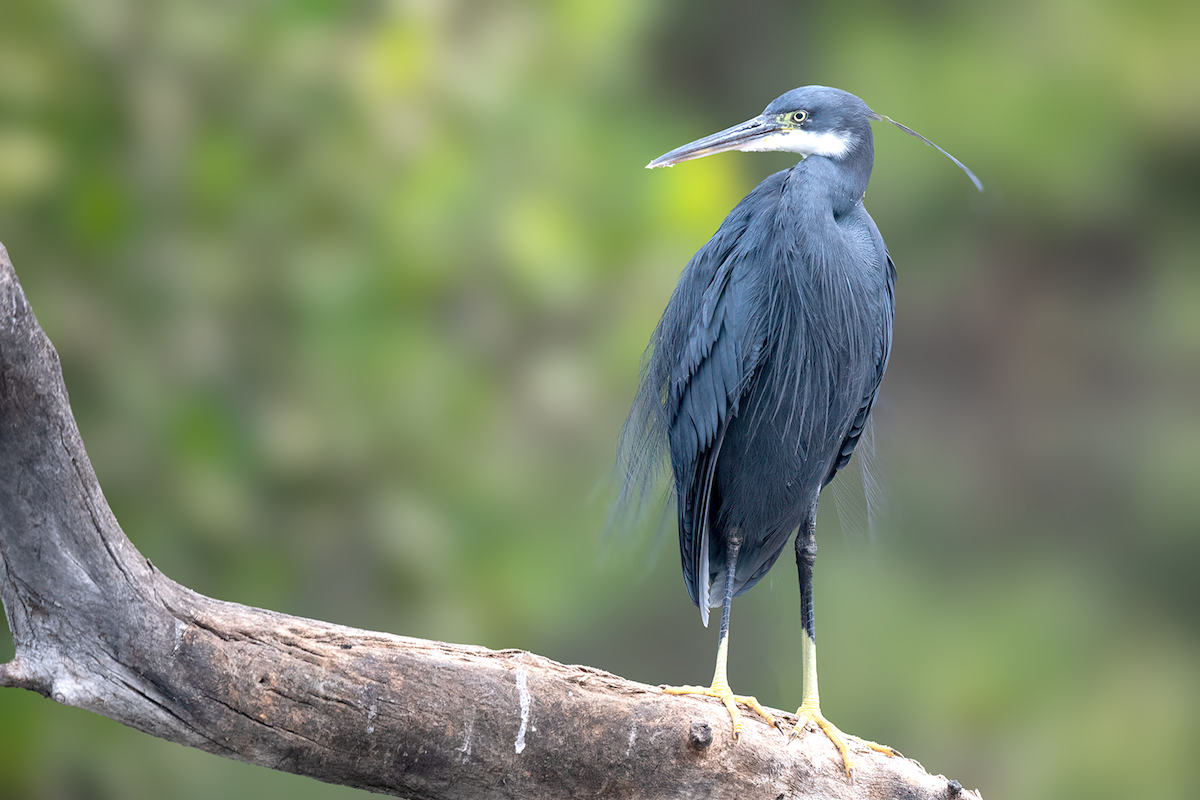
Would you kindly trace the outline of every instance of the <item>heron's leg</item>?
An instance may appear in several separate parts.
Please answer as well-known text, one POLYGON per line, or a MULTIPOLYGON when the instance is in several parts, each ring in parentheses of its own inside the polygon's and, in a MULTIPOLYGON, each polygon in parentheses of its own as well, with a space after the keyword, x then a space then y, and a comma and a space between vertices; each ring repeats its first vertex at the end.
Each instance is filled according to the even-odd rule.
POLYGON ((741 542, 739 537, 731 536, 727 548, 727 561, 716 665, 712 685, 708 687, 697 686, 661 687, 664 692, 670 694, 697 694, 714 697, 722 700, 730 715, 733 727, 733 734, 736 742, 743 728, 741 713, 737 707, 738 702, 745 705, 765 719, 771 726, 776 726, 776 719, 752 696, 741 696, 733 694, 727 679, 728 633, 737 557, 741 542))
MULTIPOLYGON (((797 712, 798 719, 790 737, 795 738, 801 735, 810 721, 820 727, 836 747, 842 757, 847 776, 851 774, 853 763, 845 742, 848 737, 827 720, 821 712, 818 692, 812 578, 817 548, 815 538, 816 502, 797 535, 795 544, 801 596, 801 618, 803 630, 802 653, 803 687, 802 702, 797 712)), ((872 742, 858 739, 868 747, 891 757, 897 754, 892 748, 872 742)))

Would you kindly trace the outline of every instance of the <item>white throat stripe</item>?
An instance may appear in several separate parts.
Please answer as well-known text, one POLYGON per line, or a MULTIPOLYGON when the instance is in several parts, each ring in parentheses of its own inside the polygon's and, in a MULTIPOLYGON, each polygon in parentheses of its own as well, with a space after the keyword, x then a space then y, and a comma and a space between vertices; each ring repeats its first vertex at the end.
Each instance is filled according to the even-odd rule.
POLYGON ((853 137, 848 131, 836 131, 816 134, 800 129, 777 132, 747 143, 737 149, 747 152, 794 152, 806 156, 815 155, 838 158, 846 154, 853 143, 853 137))

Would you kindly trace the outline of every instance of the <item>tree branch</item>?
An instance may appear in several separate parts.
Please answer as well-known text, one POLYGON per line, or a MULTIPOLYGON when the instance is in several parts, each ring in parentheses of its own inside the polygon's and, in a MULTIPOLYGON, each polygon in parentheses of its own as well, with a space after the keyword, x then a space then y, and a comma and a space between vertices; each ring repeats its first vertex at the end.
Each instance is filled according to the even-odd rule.
POLYGON ((836 752, 825 736, 809 735, 792 742, 751 715, 739 742, 731 741, 728 716, 718 701, 664 695, 658 689, 583 666, 567 666, 518 650, 494 651, 365 631, 206 598, 168 579, 138 552, 119 527, 102 494, 72 416, 56 351, 38 325, 4 249, 0 244, 0 590, 17 654, 0 668, 0 685, 30 689, 61 703, 90 710, 161 738, 238 760, 382 793, 415 798, 603 797, 928 798, 971 796, 954 782, 928 775, 913 761, 855 747, 856 775, 848 781, 836 752))

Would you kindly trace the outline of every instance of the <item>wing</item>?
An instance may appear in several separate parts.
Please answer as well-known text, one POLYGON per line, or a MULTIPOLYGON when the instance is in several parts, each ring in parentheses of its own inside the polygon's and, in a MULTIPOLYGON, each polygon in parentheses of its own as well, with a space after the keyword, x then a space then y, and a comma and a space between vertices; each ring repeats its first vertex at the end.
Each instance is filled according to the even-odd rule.
MULTIPOLYGON (((747 207, 754 205, 743 201, 727 218, 717 233, 691 261, 664 315, 664 323, 671 322, 671 332, 659 342, 664 356, 674 356, 664 399, 670 455, 674 471, 682 565, 689 596, 700 609, 703 622, 707 625, 711 580, 710 556, 720 553, 724 542, 714 541, 712 526, 719 499, 713 497, 714 477, 726 431, 759 368, 763 349, 764 330, 761 315, 753 313, 754 273, 743 238, 751 217, 747 207)), ((770 178, 749 196, 772 187, 770 178)))
POLYGON ((709 601, 712 589, 710 564, 712 491, 716 467, 726 427, 723 423, 713 443, 698 456, 691 481, 679 481, 678 511, 680 544, 685 582, 692 600, 700 608, 702 623, 707 627, 709 616, 709 601))
POLYGON ((732 302, 729 280, 733 265, 728 258, 719 268, 702 295, 700 311, 693 319, 682 349, 683 357, 674 373, 667 393, 668 437, 676 487, 680 545, 685 581, 691 599, 700 607, 702 619, 707 625, 710 579, 709 559, 713 477, 730 414, 735 413, 746 375, 746 367, 741 356, 737 322, 730 313, 732 302))
POLYGON ((743 268, 749 258, 743 238, 757 204, 750 201, 763 191, 778 195, 784 173, 778 173, 764 181, 728 215, 712 238, 700 249, 685 268, 644 355, 640 385, 618 447, 618 467, 624 475, 618 507, 647 503, 646 487, 655 484, 669 459, 678 511, 681 557, 687 591, 707 622, 710 545, 709 523, 713 510, 713 478, 724 432, 758 367, 763 346, 761 331, 750 328, 747 310, 754 291, 750 283, 750 271, 743 268))

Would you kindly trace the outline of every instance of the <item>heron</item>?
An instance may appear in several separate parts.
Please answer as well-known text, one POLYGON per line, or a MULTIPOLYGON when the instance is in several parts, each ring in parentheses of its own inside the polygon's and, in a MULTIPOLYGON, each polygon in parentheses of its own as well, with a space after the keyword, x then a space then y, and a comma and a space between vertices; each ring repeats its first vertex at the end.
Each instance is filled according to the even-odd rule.
MULTIPOLYGON (((679 543, 685 586, 706 627, 710 608, 722 608, 716 664, 711 686, 663 687, 668 693, 705 695, 720 699, 730 714, 735 742, 742 729, 741 704, 782 730, 783 726, 754 697, 733 694, 727 676, 731 600, 763 579, 793 535, 800 584, 802 699, 790 737, 795 738, 814 722, 836 746, 848 776, 854 767, 845 735, 822 715, 818 690, 812 577, 816 554, 815 532, 819 494, 851 458, 863 434, 889 360, 893 332, 895 268, 879 230, 863 203, 874 160, 872 121, 885 120, 934 147, 962 168, 981 192, 984 186, 965 165, 918 133, 874 111, 856 95, 826 86, 806 86, 784 93, 752 119, 675 149, 651 161, 646 168, 666 167, 727 151, 785 151, 802 156, 793 167, 770 175, 737 204, 684 269, 644 355, 640 385, 619 444, 619 464, 624 472, 623 499, 639 492, 668 457, 677 510, 679 543)), ((890 747, 860 740, 872 749, 894 756, 890 747)))

